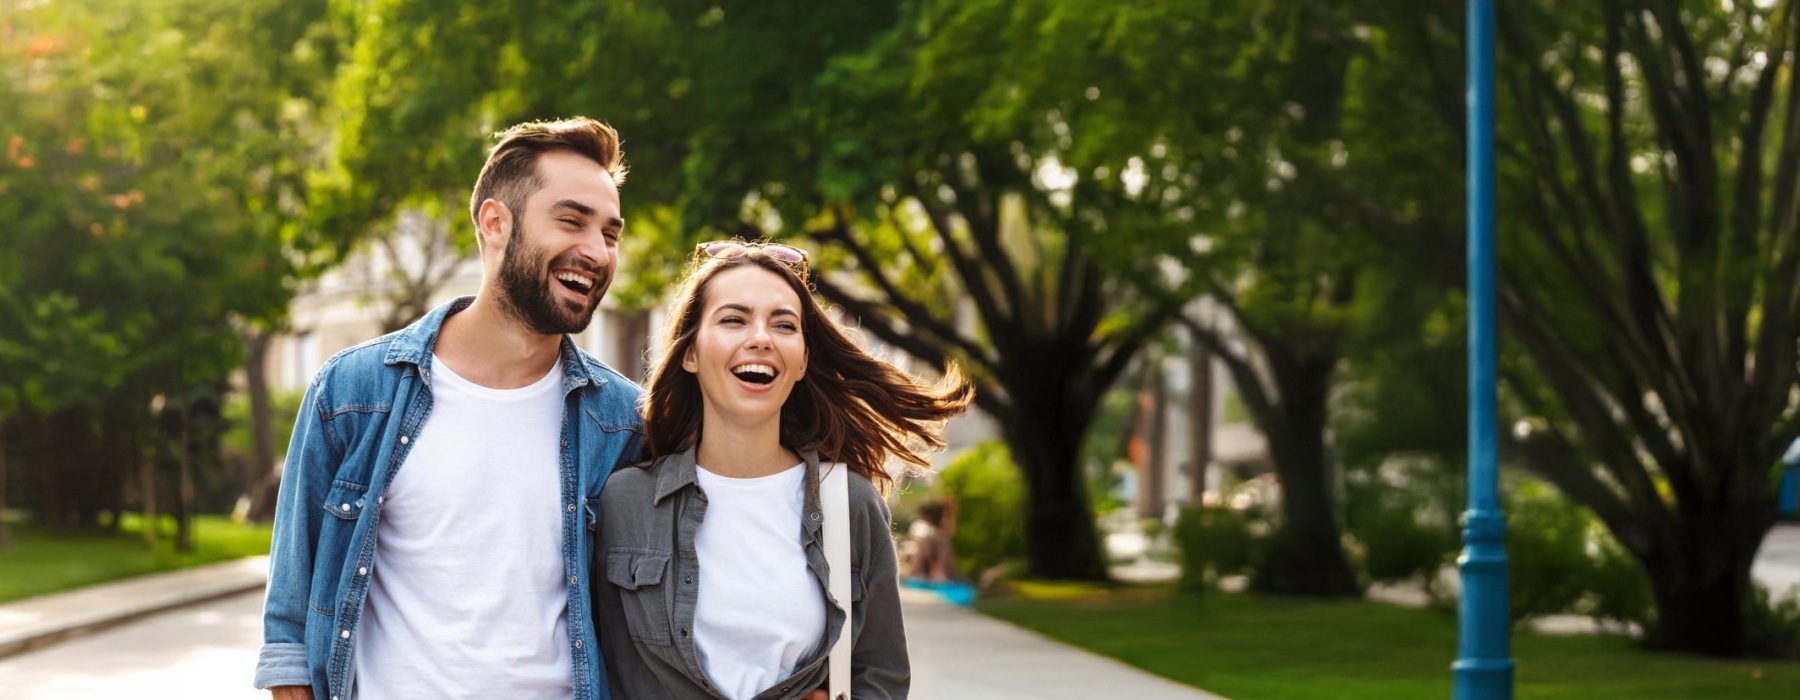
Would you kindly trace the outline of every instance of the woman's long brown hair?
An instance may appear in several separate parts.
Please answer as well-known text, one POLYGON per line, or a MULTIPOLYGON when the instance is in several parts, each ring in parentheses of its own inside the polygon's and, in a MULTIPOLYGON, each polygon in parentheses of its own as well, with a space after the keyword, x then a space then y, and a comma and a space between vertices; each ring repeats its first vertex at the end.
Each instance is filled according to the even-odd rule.
POLYGON ((883 468, 890 456, 923 468, 930 465, 922 453, 946 446, 939 433, 943 421, 965 411, 975 395, 972 386, 953 364, 933 387, 868 353, 825 313, 798 274, 785 264, 755 249, 737 257, 705 261, 686 278, 671 306, 661 356, 652 373, 642 411, 651 459, 685 450, 697 444, 702 432, 702 395, 697 377, 683 368, 681 359, 694 344, 709 285, 721 272, 743 266, 755 266, 778 274, 800 297, 802 335, 808 355, 805 376, 796 383, 780 413, 780 442, 792 450, 815 450, 823 461, 843 462, 887 493, 893 481, 883 468))

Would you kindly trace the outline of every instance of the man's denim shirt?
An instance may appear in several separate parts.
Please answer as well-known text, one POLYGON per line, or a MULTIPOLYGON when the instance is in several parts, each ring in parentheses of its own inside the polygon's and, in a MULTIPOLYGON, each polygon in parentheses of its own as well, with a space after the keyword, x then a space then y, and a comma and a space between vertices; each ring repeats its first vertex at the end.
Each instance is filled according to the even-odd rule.
MULTIPOLYGON (((350 686, 358 625, 367 595, 385 492, 429 415, 432 404, 430 356, 444 318, 467 307, 473 298, 464 297, 436 309, 409 327, 338 353, 319 370, 305 397, 293 433, 279 494, 264 615, 264 639, 254 679, 259 689, 287 685, 312 686, 316 700, 340 699, 350 686)), ((581 351, 566 336, 562 341, 565 407, 560 451, 563 555, 568 576, 567 613, 575 700, 609 700, 608 685, 589 606, 592 529, 602 487, 615 466, 638 460, 643 430, 636 406, 641 390, 626 378, 581 351)))

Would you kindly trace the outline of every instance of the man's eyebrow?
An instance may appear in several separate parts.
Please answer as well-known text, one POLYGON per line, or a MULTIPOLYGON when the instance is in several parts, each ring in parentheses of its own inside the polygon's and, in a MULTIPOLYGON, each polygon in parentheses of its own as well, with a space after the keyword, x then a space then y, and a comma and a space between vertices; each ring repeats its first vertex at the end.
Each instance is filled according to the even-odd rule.
POLYGON ((592 216, 597 212, 594 208, 572 199, 564 199, 552 205, 552 209, 569 209, 584 216, 592 216))
MULTIPOLYGON (((576 200, 565 199, 552 204, 552 209, 564 209, 571 210, 583 216, 590 217, 594 216, 597 210, 576 200)), ((622 230, 625 224, 622 218, 616 216, 607 218, 606 224, 613 228, 622 230)))

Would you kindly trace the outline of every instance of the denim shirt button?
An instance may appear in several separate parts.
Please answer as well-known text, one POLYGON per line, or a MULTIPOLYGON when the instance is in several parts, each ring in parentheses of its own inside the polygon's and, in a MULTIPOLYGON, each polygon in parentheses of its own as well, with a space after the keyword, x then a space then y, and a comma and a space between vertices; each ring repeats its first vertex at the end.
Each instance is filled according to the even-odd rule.
POLYGON ((359 567, 358 572, 358 576, 365 576, 369 573, 367 567, 359 567))
POLYGON ((345 512, 351 511, 351 507, 349 503, 344 503, 340 505, 340 509, 345 512))
POLYGON ((340 637, 345 639, 349 638, 351 633, 347 628, 341 631, 340 637))
POLYGON ((572 585, 578 584, 578 577, 574 576, 570 576, 569 583, 572 585))
POLYGON ((409 436, 403 435, 399 437, 399 442, 403 445, 409 444, 409 436))
POLYGON ((570 513, 574 513, 577 508, 575 504, 571 503, 566 507, 566 511, 570 513))
POLYGON ((583 649, 583 640, 576 640, 574 643, 574 647, 577 649, 583 649))

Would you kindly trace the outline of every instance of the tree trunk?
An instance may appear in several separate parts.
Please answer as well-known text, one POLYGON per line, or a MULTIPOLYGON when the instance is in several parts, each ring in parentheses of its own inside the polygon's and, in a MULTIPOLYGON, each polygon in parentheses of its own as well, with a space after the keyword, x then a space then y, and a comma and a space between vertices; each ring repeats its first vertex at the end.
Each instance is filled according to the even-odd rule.
POLYGON ((272 413, 266 368, 268 352, 273 336, 271 332, 259 329, 253 331, 247 343, 248 349, 245 368, 253 447, 250 462, 245 465, 238 479, 239 488, 247 504, 246 517, 250 522, 267 522, 273 515, 272 490, 263 487, 270 475, 278 469, 275 455, 276 449, 272 432, 272 413))
POLYGON ((7 501, 7 482, 8 478, 5 421, 0 419, 0 551, 11 549, 12 541, 10 528, 6 518, 7 501))
POLYGON ((1191 377, 1188 406, 1190 451, 1189 460, 1190 479, 1188 501, 1190 507, 1202 507, 1212 453, 1213 405, 1212 364, 1210 351, 1196 339, 1189 347, 1190 373, 1191 377))
POLYGON ((1019 389, 1013 396, 1020 397, 1013 415, 1003 420, 1002 429, 1026 483, 1026 542, 1028 567, 1032 576, 1055 579, 1105 580, 1106 573, 1079 455, 1092 413, 1093 399, 1081 399, 1081 391, 1066 381, 1046 392, 1041 384, 1035 387, 1008 387, 1019 389))
POLYGON ((176 539, 176 551, 183 553, 193 552, 192 523, 194 503, 192 419, 193 390, 189 389, 182 397, 179 418, 179 448, 177 464, 176 539))
POLYGON ((1663 550, 1654 551, 1645 561, 1657 610, 1657 621, 1647 630, 1646 644, 1652 648, 1724 657, 1735 657, 1768 652, 1755 646, 1760 642, 1750 633, 1753 608, 1751 565, 1772 520, 1765 518, 1745 517, 1745 513, 1770 510, 1768 504, 1721 502, 1700 513, 1690 509, 1663 550))
POLYGON ((1162 519, 1168 497, 1168 464, 1169 458, 1167 446, 1168 394, 1161 362, 1146 356, 1143 392, 1149 408, 1143 415, 1143 431, 1146 447, 1138 498, 1138 516, 1145 518, 1162 519))
POLYGON ((1325 444, 1327 402, 1334 362, 1315 360, 1276 368, 1274 374, 1280 384, 1282 401, 1274 408, 1280 416, 1265 429, 1281 489, 1282 513, 1280 526, 1265 548, 1264 556, 1252 578, 1252 588, 1263 592, 1316 596, 1361 596, 1361 587, 1343 551, 1336 513, 1335 496, 1325 444))
POLYGON ((149 450, 141 448, 134 450, 138 460, 139 493, 142 511, 142 538, 146 547, 153 546, 156 538, 156 523, 158 515, 158 487, 156 473, 160 456, 149 450))

